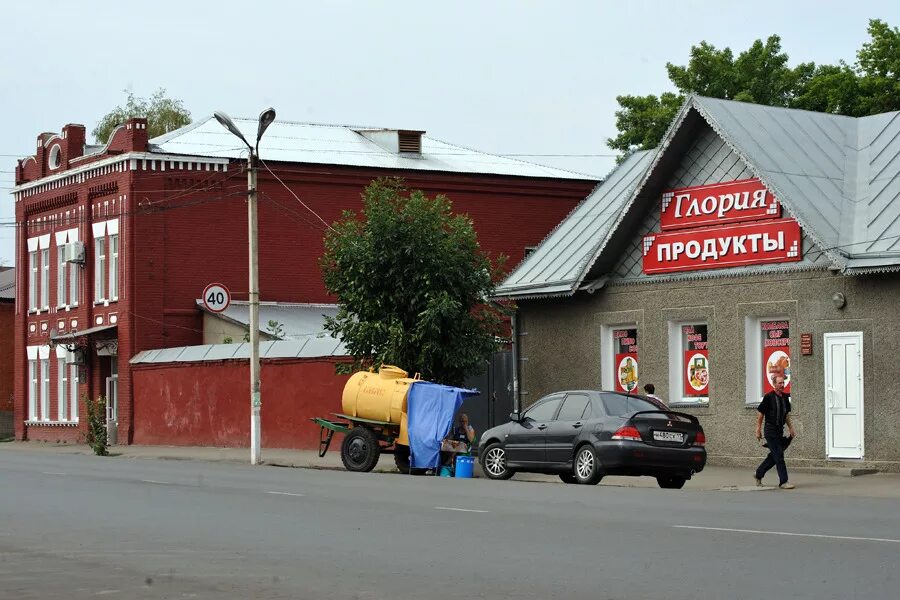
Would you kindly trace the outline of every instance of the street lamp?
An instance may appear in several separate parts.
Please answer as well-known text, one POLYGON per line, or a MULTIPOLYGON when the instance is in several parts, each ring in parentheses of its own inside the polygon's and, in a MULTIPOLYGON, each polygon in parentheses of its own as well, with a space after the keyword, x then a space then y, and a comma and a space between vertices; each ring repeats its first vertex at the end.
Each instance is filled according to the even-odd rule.
POLYGON ((249 330, 251 348, 250 367, 251 438, 251 465, 261 464, 261 404, 260 381, 259 331, 258 247, 257 202, 257 176, 259 143, 265 131, 275 119, 276 114, 274 108, 268 108, 261 113, 258 120, 258 127, 255 147, 250 144, 229 116, 221 112, 214 112, 216 120, 244 143, 249 148, 248 165, 248 219, 249 241, 249 330))

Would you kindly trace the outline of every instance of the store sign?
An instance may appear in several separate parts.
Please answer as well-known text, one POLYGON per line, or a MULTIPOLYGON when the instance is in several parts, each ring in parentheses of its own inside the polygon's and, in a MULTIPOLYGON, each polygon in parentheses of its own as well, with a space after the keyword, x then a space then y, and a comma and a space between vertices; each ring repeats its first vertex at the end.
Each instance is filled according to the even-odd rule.
POLYGON ((639 369, 637 335, 637 329, 619 329, 613 331, 613 341, 616 353, 615 354, 616 381, 615 386, 617 391, 632 393, 638 388, 639 378, 639 369))
POLYGON ((763 394, 774 390, 774 380, 777 375, 785 378, 785 391, 790 393, 791 373, 790 342, 789 325, 787 321, 761 322, 762 336, 763 394))
POLYGON ((676 189, 664 192, 662 196, 661 211, 661 230, 670 230, 727 224, 737 222, 777 218, 781 216, 780 205, 772 193, 768 191, 758 178, 724 183, 676 189))
POLYGON ((684 350, 684 361, 683 365, 684 379, 684 395, 686 400, 708 397, 709 383, 709 362, 708 325, 684 325, 682 329, 682 346, 684 350))
POLYGON ((643 273, 649 274, 709 269, 759 264, 801 261, 801 231, 798 223, 792 219, 780 219, 774 221, 681 231, 646 234, 643 240, 643 273))

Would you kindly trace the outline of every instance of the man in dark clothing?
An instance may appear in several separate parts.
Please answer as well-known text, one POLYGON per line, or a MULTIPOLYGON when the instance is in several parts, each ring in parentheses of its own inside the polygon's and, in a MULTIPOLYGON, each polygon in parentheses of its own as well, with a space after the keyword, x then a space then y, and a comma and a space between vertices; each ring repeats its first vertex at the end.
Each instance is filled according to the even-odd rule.
POLYGON ((794 485, 789 482, 784 456, 784 450, 793 438, 795 434, 790 415, 791 408, 789 394, 784 392, 784 376, 776 375, 773 381, 774 390, 765 395, 757 408, 758 412, 756 430, 756 437, 759 441, 764 435, 769 452, 765 460, 759 465, 754 476, 757 486, 761 486, 763 477, 774 465, 777 469, 779 480, 779 487, 783 489, 794 489, 794 485), (783 430, 786 423, 789 431, 788 438, 783 438, 783 430), (766 424, 763 430, 763 420, 766 424))

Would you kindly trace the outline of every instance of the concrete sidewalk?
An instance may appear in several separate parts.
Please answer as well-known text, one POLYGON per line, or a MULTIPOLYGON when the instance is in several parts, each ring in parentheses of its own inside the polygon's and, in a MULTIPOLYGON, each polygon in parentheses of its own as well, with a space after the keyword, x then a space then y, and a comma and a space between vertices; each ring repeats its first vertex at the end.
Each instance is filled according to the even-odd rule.
MULTIPOLYGON (((791 481, 798 486, 794 493, 806 493, 863 497, 900 498, 900 474, 888 473, 871 474, 860 477, 850 477, 848 469, 836 469, 832 471, 791 469, 791 481)), ((116 459, 189 460, 241 464, 249 464, 249 448, 215 448, 209 447, 132 445, 110 447, 110 455, 116 459)), ((767 477, 764 488, 754 486, 752 469, 743 468, 708 466, 685 485, 685 490, 736 492, 752 492, 776 490, 777 477, 773 470, 767 477)), ((265 448, 261 454, 266 466, 324 469, 343 469, 339 452, 330 452, 320 459, 316 451, 265 448)), ((92 455, 92 450, 86 445, 64 445, 35 442, 0 442, 0 451, 92 455)), ((606 477, 601 484, 625 487, 657 487, 655 480, 647 477, 606 477)), ((561 484, 559 477, 537 474, 517 474, 513 480, 561 484)), ((384 454, 381 458, 375 470, 382 473, 396 473, 392 455, 384 454)), ((480 468, 476 465, 475 477, 483 477, 480 468)))

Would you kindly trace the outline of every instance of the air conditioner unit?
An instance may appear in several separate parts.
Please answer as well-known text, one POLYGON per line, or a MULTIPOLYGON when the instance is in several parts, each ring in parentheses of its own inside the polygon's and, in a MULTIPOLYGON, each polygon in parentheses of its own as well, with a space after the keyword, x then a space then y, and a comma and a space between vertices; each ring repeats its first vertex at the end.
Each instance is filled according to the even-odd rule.
POLYGON ((84 243, 79 241, 67 243, 63 248, 64 261, 68 263, 84 264, 85 260, 85 250, 84 243))

